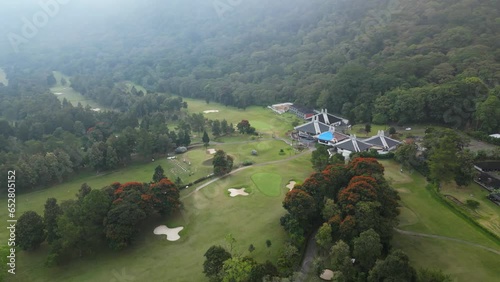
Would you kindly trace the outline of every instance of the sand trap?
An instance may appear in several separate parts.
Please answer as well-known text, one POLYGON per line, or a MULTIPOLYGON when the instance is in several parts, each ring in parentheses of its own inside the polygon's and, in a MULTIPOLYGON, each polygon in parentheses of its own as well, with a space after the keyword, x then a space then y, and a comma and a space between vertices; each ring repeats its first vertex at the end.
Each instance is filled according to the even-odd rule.
POLYGON ((57 95, 63 95, 65 93, 57 92, 53 94, 57 95))
POLYGON ((93 107, 92 111, 98 112, 102 110, 99 108, 94 108, 93 107))
POLYGON ((206 114, 211 113, 217 113, 220 111, 218 110, 207 110, 205 111, 202 112, 206 114))
POLYGON ((327 281, 331 281, 333 278, 334 274, 332 270, 327 269, 326 268, 320 276, 320 278, 327 281))
POLYGON ((156 235, 166 235, 168 241, 176 241, 180 239, 180 235, 178 234, 184 227, 169 228, 165 225, 162 225, 155 228, 154 233, 156 235))
POLYGON ((245 193, 245 188, 237 189, 231 188, 227 190, 230 192, 230 197, 235 197, 239 195, 243 196, 247 196, 249 195, 246 191, 245 193))
POLYGON ((288 185, 285 187, 288 188, 290 190, 292 190, 296 184, 296 182, 294 181, 290 181, 288 185))
POLYGON ((216 152, 216 150, 214 149, 207 149, 207 153, 211 155, 215 154, 216 152))

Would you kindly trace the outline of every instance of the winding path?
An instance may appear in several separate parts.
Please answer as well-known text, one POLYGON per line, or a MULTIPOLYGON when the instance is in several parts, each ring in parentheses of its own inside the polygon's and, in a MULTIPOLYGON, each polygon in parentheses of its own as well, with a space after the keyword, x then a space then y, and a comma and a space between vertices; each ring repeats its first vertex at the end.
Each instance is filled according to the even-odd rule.
POLYGON ((422 233, 415 232, 411 231, 407 231, 396 228, 394 228, 395 231, 401 234, 411 236, 419 237, 432 238, 456 242, 472 246, 486 250, 494 253, 498 255, 500 255, 500 251, 492 248, 488 247, 475 243, 470 242, 460 239, 449 237, 438 235, 422 233))
POLYGON ((186 198, 190 196, 194 193, 210 185, 219 180, 228 176, 249 168, 256 167, 264 166, 281 163, 290 161, 294 159, 298 158, 307 153, 315 150, 315 148, 309 148, 309 149, 288 158, 279 160, 266 162, 262 163, 258 163, 253 165, 241 167, 228 173, 228 174, 215 178, 199 186, 194 190, 188 194, 182 197, 181 196, 181 200, 186 198))

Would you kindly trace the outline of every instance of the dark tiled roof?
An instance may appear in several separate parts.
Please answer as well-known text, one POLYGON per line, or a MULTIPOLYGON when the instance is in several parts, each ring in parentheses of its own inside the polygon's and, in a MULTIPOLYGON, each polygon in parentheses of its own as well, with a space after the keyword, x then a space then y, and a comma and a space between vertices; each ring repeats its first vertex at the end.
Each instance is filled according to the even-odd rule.
POLYGON ((480 173, 480 175, 478 177, 479 182, 480 182, 489 187, 492 187, 496 189, 500 188, 500 180, 493 176, 489 174, 485 173, 480 173))
POLYGON ((366 143, 360 140, 354 139, 351 138, 338 143, 334 145, 333 146, 343 150, 348 150, 352 152, 360 152, 365 151, 372 147, 372 145, 366 143))
POLYGON ((311 109, 304 106, 299 105, 295 105, 295 104, 291 106, 291 108, 295 108, 296 110, 305 114, 314 114, 314 110, 311 109))
POLYGON ((320 113, 318 114, 317 114, 312 117, 308 118, 309 119, 313 119, 311 118, 315 117, 321 122, 330 125, 330 124, 334 124, 338 122, 342 122, 342 119, 336 116, 326 113, 320 113))
POLYGON ((305 124, 295 127, 295 130, 297 130, 311 134, 315 135, 329 130, 329 126, 323 123, 311 121, 305 124), (316 126, 315 124, 316 122, 316 126))
POLYGON ((386 148, 386 144, 387 146, 387 148, 391 148, 401 144, 401 142, 388 137, 384 136, 377 135, 364 140, 363 141, 372 145, 384 148, 386 148))
POLYGON ((479 162, 475 163, 475 165, 484 171, 496 171, 500 170, 500 161, 486 161, 482 162, 479 162))

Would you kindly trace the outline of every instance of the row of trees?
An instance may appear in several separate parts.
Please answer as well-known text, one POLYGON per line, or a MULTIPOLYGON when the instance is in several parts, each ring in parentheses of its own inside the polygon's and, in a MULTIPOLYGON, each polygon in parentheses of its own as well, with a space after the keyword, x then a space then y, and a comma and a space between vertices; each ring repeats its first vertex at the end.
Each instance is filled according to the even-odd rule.
POLYGON ((130 182, 122 184, 114 183, 101 189, 92 189, 86 184, 82 185, 74 200, 67 200, 59 204, 55 198, 49 198, 46 202, 43 217, 32 211, 25 212, 19 219, 16 228, 16 242, 21 249, 28 251, 36 250, 45 240, 51 247, 47 261, 48 265, 62 264, 70 259, 98 252, 104 242, 113 250, 120 250, 130 246, 138 232, 142 220, 157 214, 167 216, 179 210, 181 203, 179 199, 179 189, 159 171, 154 174, 155 181, 148 183, 130 182))

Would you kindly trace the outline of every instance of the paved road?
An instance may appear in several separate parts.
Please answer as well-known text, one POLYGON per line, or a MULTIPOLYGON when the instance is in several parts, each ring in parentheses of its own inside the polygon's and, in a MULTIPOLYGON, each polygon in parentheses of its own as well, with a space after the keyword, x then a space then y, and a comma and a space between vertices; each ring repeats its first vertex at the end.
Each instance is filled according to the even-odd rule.
MULTIPOLYGON (((302 262, 301 267, 301 273, 303 274, 302 278, 307 277, 307 274, 310 272, 313 265, 313 261, 316 255, 317 251, 317 245, 315 239, 317 233, 319 229, 318 229, 310 236, 302 262)), ((301 280, 299 277, 299 281, 303 281, 303 279, 301 280)))
POLYGON ((418 237, 434 238, 437 239, 452 241, 460 243, 465 244, 479 248, 492 252, 498 255, 500 255, 500 251, 495 249, 478 244, 459 239, 455 238, 438 235, 421 233, 409 231, 402 230, 400 229, 394 228, 395 231, 401 234, 406 235, 418 237))

